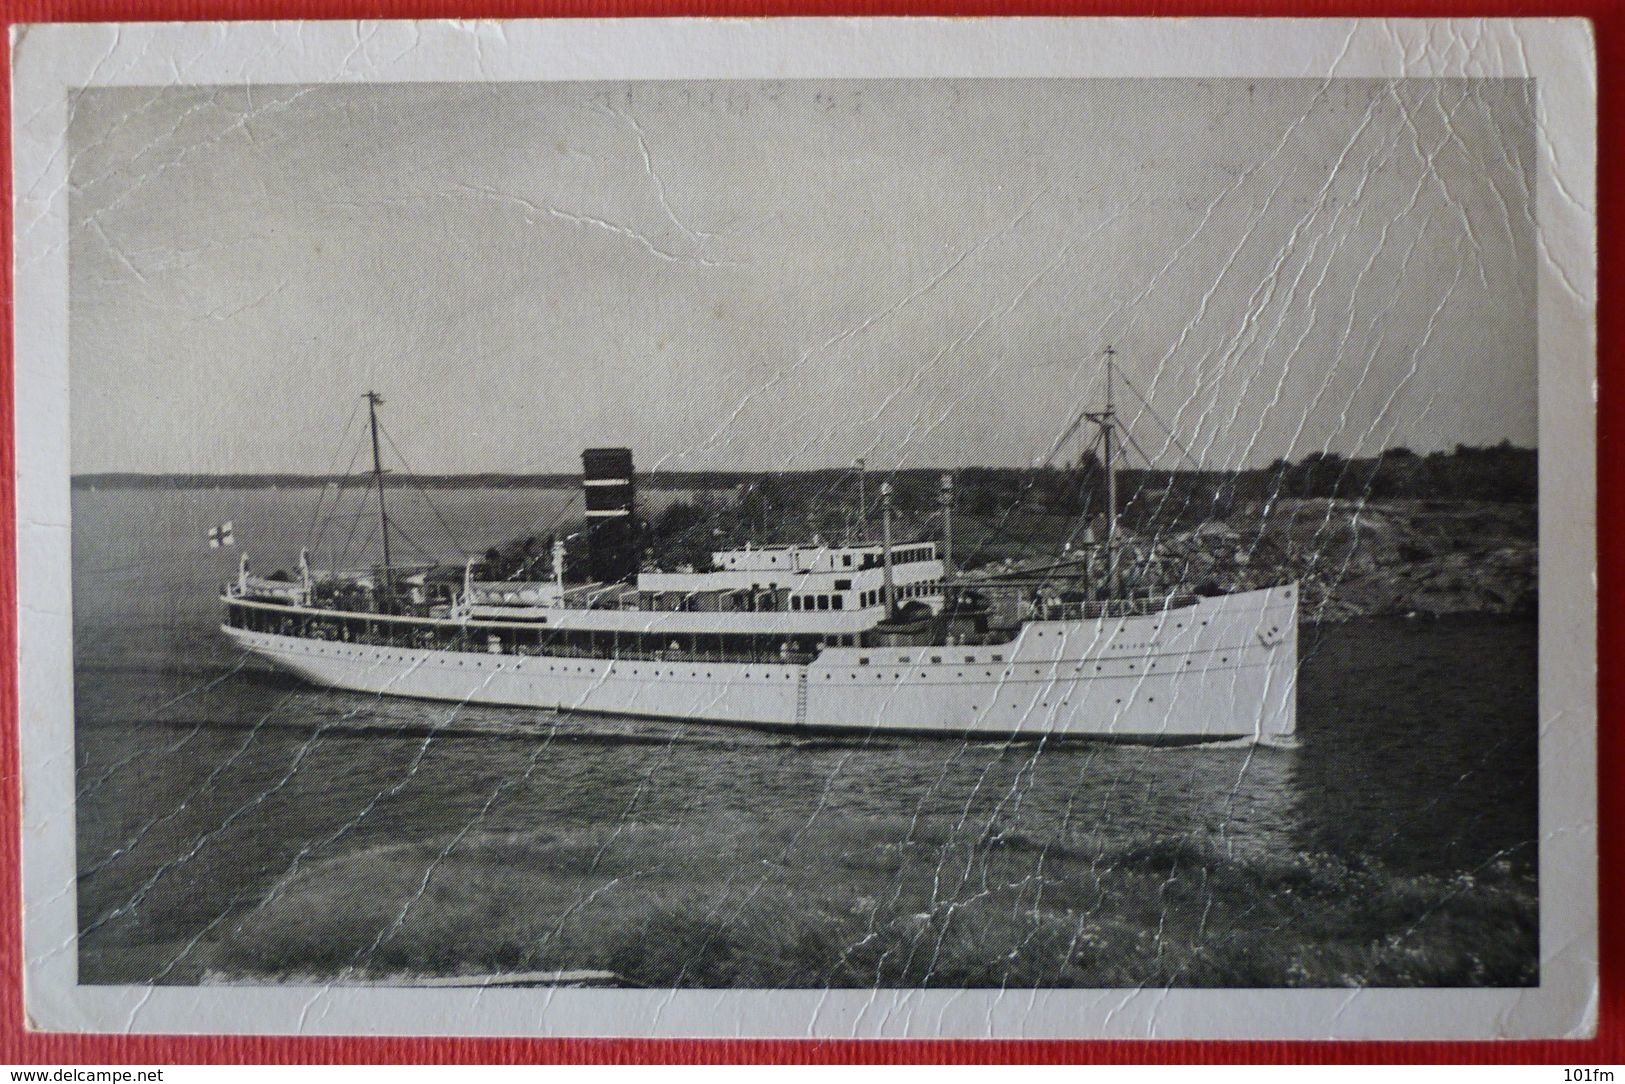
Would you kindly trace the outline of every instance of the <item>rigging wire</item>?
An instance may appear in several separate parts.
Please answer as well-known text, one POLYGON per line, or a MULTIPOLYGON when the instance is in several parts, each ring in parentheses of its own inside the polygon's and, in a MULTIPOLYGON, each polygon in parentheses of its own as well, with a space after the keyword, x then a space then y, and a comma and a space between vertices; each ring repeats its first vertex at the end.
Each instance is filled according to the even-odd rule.
MULTIPOLYGON (((1169 425, 1165 422, 1143 394, 1119 369, 1118 371, 1124 382, 1136 396, 1145 409, 1159 425, 1172 443, 1195 469, 1202 470, 1202 466, 1175 434, 1169 425)), ((1123 432, 1128 433, 1126 427, 1123 432)))
MULTIPOLYGON (((340 479, 329 483, 336 490, 332 507, 328 514, 328 518, 323 520, 314 540, 308 547, 312 554, 316 553, 331 521, 337 516, 339 505, 343 497, 343 491, 346 487, 345 483, 354 477, 354 465, 365 444, 364 440, 358 440, 355 452, 352 456, 345 473, 340 479)), ((326 488, 322 491, 324 498, 326 488)))
POLYGON ((426 489, 418 479, 416 471, 400 450, 386 426, 381 422, 379 428, 393 453, 405 468, 412 485, 417 489, 424 502, 439 523, 457 552, 466 554, 468 549, 454 532, 429 496, 426 489))
MULTIPOLYGON (((580 489, 571 490, 568 500, 554 513, 550 523, 542 530, 548 534, 554 534, 559 524, 578 500, 583 500, 584 496, 580 489)), ((548 513, 544 513, 535 518, 521 533, 526 536, 534 537, 536 533, 535 528, 548 513)), ((500 582, 518 582, 514 579, 523 571, 523 565, 500 582)))
POLYGON ((392 520, 392 526, 411 547, 431 564, 439 564, 437 556, 420 542, 398 521, 392 520))
MULTIPOLYGON (((1168 549, 1173 556, 1185 558, 1188 562, 1191 554, 1190 550, 1181 550, 1180 545, 1176 542, 1158 535, 1152 537, 1152 544, 1162 546, 1168 549)), ((1144 451, 1125 430, 1124 434, 1125 438, 1143 458, 1149 459, 1144 451)), ((1139 494, 1137 490, 1131 501, 1138 498, 1139 494)), ((1165 494, 1164 501, 1168 498, 1165 494)))
MULTIPOLYGON (((368 534, 363 540, 357 551, 356 562, 360 564, 378 531, 378 521, 373 520, 368 534)), ((350 551, 347 545, 341 556, 341 567, 349 567, 350 551)), ((359 516, 356 523, 360 522, 359 516)))
MULTIPOLYGON (((969 551, 961 565, 968 566, 995 545, 1013 545, 1019 550, 1038 555, 1045 553, 1040 545, 1012 535, 1009 520, 1019 508, 1039 479, 1034 473, 1017 493, 1013 502, 1007 507, 988 533, 983 535, 969 551)), ((1087 412, 1080 412, 1066 425, 1037 465, 1040 469, 1049 467, 1086 418, 1087 412)), ((1098 429, 1080 456, 1080 462, 1099 447, 1103 439, 1103 431, 1098 429)), ((1071 544, 1086 524, 1078 517, 1064 541, 1071 544)))
MULTIPOLYGON (((364 517, 362 513, 364 509, 366 493, 371 491, 370 485, 360 491, 362 495, 357 514, 352 520, 352 525, 343 547, 340 551, 339 565, 347 565, 352 545, 361 522, 364 517)), ((363 545, 361 552, 364 553, 367 545, 370 545, 372 534, 368 534, 367 540, 363 545)), ((373 529, 376 530, 376 522, 373 529)))
MULTIPOLYGON (((556 528, 578 499, 583 499, 583 494, 579 490, 573 491, 562 507, 556 512, 544 531, 550 535, 556 535, 556 528)), ((520 582, 518 577, 532 567, 532 563, 528 561, 521 563, 500 582, 520 582)), ((534 538, 537 532, 532 528, 543 518, 539 516, 523 533, 526 537, 534 538)))
MULTIPOLYGON (((359 411, 359 401, 357 399, 334 447, 333 455, 329 464, 327 474, 330 479, 335 470, 352 425, 359 411)), ((306 547, 315 550, 311 538, 318 524, 326 494, 325 484, 319 493, 316 506, 304 537, 306 547)), ((353 469, 355 456, 351 457, 350 469, 353 469)))
MULTIPOLYGON (((375 509, 362 507, 345 517, 336 516, 333 518, 343 518, 354 524, 371 520, 376 525, 377 518, 375 509)), ((434 554, 413 537, 408 537, 417 552, 434 560, 434 554)), ((394 533, 398 528, 404 536, 407 536, 407 531, 393 515, 389 521, 393 538, 394 533)))

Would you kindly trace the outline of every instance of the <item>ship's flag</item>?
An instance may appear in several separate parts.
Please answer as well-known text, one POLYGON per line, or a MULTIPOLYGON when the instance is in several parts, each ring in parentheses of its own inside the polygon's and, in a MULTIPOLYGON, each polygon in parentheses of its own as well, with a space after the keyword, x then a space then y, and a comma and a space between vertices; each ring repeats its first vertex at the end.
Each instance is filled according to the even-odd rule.
POLYGON ((233 526, 233 521, 227 521, 217 526, 210 528, 208 532, 208 543, 210 547, 215 549, 234 546, 235 542, 233 526))

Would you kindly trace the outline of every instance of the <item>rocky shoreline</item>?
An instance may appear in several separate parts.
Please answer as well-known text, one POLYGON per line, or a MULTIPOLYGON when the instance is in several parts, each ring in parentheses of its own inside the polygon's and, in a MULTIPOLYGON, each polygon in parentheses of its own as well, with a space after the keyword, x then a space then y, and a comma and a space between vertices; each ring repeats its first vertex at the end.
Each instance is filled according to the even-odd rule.
POLYGON ((1159 547, 1186 562, 1185 580, 1192 583, 1212 582, 1228 588, 1255 587, 1290 579, 1301 583, 1305 621, 1334 622, 1373 616, 1436 616, 1466 614, 1535 617, 1538 599, 1538 515, 1534 504, 1455 500, 1373 500, 1305 499, 1280 501, 1268 509, 1253 507, 1190 531, 1160 537, 1159 547))

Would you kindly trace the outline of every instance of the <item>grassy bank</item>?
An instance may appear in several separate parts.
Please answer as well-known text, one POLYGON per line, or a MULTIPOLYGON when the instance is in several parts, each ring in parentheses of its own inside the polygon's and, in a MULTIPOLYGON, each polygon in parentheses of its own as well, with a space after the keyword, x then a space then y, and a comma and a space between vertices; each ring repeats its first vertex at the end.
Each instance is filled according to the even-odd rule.
POLYGON ((406 975, 606 968, 630 983, 657 987, 838 988, 892 987, 1381 986, 1527 985, 1538 981, 1536 903, 1532 874, 1503 862, 1446 876, 1401 876, 1374 864, 1328 854, 1246 855, 1207 838, 1108 843, 1086 836, 1041 842, 1011 835, 970 840, 875 818, 823 824, 639 825, 466 838, 362 851, 301 870, 235 923, 211 955, 214 971, 239 978, 406 975))

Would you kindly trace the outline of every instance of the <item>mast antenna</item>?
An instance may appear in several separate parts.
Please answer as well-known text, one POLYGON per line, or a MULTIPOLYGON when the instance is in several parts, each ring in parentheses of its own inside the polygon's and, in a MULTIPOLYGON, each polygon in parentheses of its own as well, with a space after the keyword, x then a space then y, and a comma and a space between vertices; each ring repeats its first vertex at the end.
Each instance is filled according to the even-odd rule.
POLYGON ((896 615, 897 609, 893 570, 891 525, 892 521, 892 484, 887 481, 882 483, 880 490, 883 516, 883 533, 882 548, 883 570, 883 592, 886 609, 886 620, 892 620, 896 615))
POLYGON ((384 483, 380 452, 377 407, 384 403, 384 399, 377 392, 369 390, 363 397, 368 401, 375 480, 378 490, 378 504, 383 552, 383 563, 384 593, 386 598, 392 596, 391 565, 389 526, 385 504, 384 483))
POLYGON ((858 456, 855 461, 855 467, 857 472, 858 494, 858 522, 857 537, 860 544, 867 540, 866 522, 867 510, 865 491, 866 462, 864 456, 858 456))

